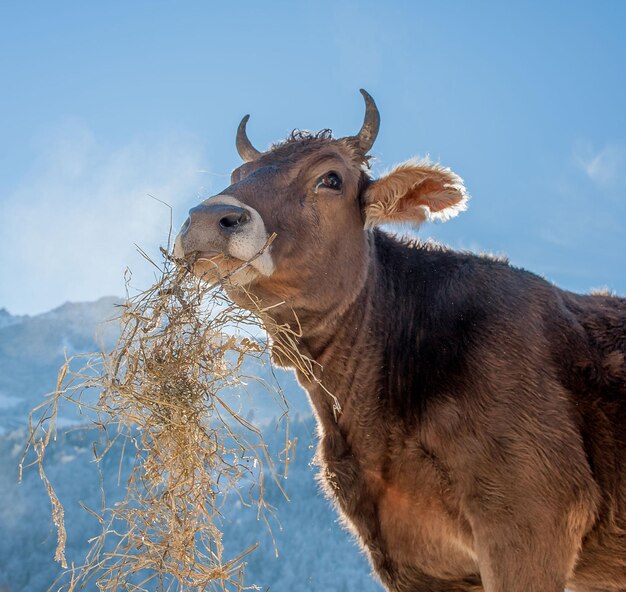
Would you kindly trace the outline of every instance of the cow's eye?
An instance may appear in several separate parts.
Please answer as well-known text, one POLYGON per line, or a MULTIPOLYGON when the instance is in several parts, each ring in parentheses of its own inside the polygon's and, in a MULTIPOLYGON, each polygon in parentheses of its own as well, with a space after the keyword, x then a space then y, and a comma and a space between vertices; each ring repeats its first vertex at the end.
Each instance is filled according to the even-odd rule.
POLYGON ((328 188, 334 190, 340 190, 342 186, 342 182, 341 178, 339 174, 333 171, 331 171, 322 176, 318 181, 316 185, 316 190, 322 187, 328 188))

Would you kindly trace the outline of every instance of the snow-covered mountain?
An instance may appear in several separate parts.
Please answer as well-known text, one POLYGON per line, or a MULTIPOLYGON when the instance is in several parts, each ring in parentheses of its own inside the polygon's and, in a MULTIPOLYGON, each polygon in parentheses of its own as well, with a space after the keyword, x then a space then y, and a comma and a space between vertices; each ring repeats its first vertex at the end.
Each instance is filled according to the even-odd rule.
POLYGON ((25 425, 29 411, 43 400, 43 396, 55 388, 57 373, 66 356, 95 351, 102 345, 112 346, 116 331, 115 325, 98 327, 106 320, 115 316, 115 305, 119 300, 108 296, 92 303, 67 303, 47 313, 35 316, 12 316, 5 309, 0 310, 0 434, 25 425))
MULTIPOLYGON (((17 482, 17 467, 24 448, 29 410, 44 400, 44 395, 54 389, 58 369, 67 355, 96 351, 103 345, 108 349, 114 342, 117 330, 114 324, 101 328, 102 321, 116 316, 116 298, 104 298, 92 303, 68 303, 48 313, 36 316, 14 316, 0 309, 0 501, 0 592, 47 591, 61 571, 53 560, 56 534, 50 515, 50 503, 35 468, 26 469, 22 483, 17 482)), ((289 434, 298 440, 295 458, 289 469, 289 478, 282 483, 290 501, 267 479, 266 500, 276 508, 272 535, 258 516, 255 508, 234 507, 226 514, 223 526, 226 554, 239 552, 258 541, 260 547, 247 558, 246 582, 274 592, 322 589, 375 591, 381 589, 369 574, 370 569, 351 538, 338 524, 335 512, 321 494, 314 478, 316 470, 311 464, 315 440, 315 429, 306 398, 291 373, 273 369, 267 364, 250 361, 243 372, 271 383, 277 379, 289 403, 289 434)), ((59 436, 46 454, 48 474, 65 508, 68 531, 67 559, 80 565, 88 548, 87 540, 100 532, 96 519, 80 506, 100 507, 99 481, 90 446, 95 437, 93 430, 73 430, 59 436)), ((284 447, 285 418, 277 419, 283 413, 262 384, 252 379, 244 390, 239 389, 231 402, 238 410, 263 428, 264 438, 275 459, 284 447)), ((113 486, 117 483, 119 467, 112 454, 111 462, 102 464, 103 478, 113 486)), ((68 423, 84 421, 70 405, 61 413, 68 423)), ((96 590, 91 583, 86 590, 96 590)))
MULTIPOLYGON (((67 303, 49 312, 35 316, 12 316, 4 309, 0 309, 0 434, 26 425, 29 411, 44 400, 44 396, 55 389, 58 371, 66 358, 73 355, 111 349, 114 345, 118 334, 118 324, 113 320, 118 314, 119 298, 106 297, 90 303, 67 303)), ((265 423, 281 412, 261 383, 273 384, 277 380, 286 390, 294 393, 289 402, 293 412, 302 415, 310 414, 306 396, 298 387, 291 373, 271 368, 270 364, 249 358, 243 369, 243 374, 259 378, 259 381, 249 380, 246 388, 237 390, 237 399, 233 402, 242 414, 258 422, 265 423)), ((73 420, 66 415, 74 411, 69 407, 60 411, 67 421, 73 420)))

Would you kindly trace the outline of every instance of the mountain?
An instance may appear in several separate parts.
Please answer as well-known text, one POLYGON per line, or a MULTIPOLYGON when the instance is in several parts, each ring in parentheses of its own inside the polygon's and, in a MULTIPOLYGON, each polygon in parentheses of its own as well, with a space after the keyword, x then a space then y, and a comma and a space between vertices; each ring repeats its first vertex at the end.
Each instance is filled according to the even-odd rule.
MULTIPOLYGON (((99 351, 103 348, 108 351, 114 347, 119 333, 119 326, 114 320, 119 314, 118 306, 121 300, 113 297, 106 297, 90 303, 67 303, 49 312, 35 316, 12 316, 4 309, 0 309, 0 434, 27 425, 29 411, 44 401, 44 396, 55 389, 58 371, 67 357, 99 351)), ((239 388, 231 393, 233 405, 246 417, 265 423, 281 413, 277 405, 263 384, 279 384, 296 393, 290 402, 294 412, 304 415, 310 414, 306 397, 296 384, 292 373, 272 367, 267 358, 259 360, 250 358, 245 361, 242 374, 252 377, 243 388, 239 388)), ((79 420, 70 406, 61 410, 61 419, 70 423, 79 420)), ((78 359, 75 368, 83 364, 78 359)))
POLYGON ((24 426, 30 410, 42 401, 45 394, 55 389, 58 370, 67 356, 82 352, 86 353, 98 350, 101 342, 106 348, 113 345, 117 329, 114 325, 102 326, 97 337, 98 327, 106 320, 115 316, 118 299, 107 297, 91 303, 67 303, 47 313, 35 316, 12 316, 3 308, 0 312, 0 433, 24 426))
MULTIPOLYGON (((316 589, 377 591, 380 587, 369 574, 370 569, 351 537, 339 525, 335 512, 319 490, 312 461, 315 444, 315 427, 305 395, 292 374, 272 367, 266 360, 246 360, 243 373, 251 377, 245 387, 230 391, 228 404, 261 428, 272 458, 276 461, 284 447, 287 424, 290 438, 298 441, 295 456, 289 467, 288 479, 279 478, 287 500, 267 470, 265 499, 275 510, 270 517, 271 533, 256 511, 234 499, 224 509, 223 531, 226 557, 233 556, 257 542, 260 546, 247 557, 246 583, 274 592, 293 592, 316 589), (263 383, 272 384, 278 381, 289 404, 289 413, 286 418, 263 383)), ((17 482, 17 469, 26 441, 29 410, 44 400, 44 395, 54 389, 58 369, 68 355, 96 351, 103 345, 108 349, 114 345, 118 329, 114 323, 102 328, 101 322, 116 316, 118 299, 104 298, 92 303, 68 303, 45 314, 34 316, 14 316, 0 309, 0 500, 0 592, 47 591, 62 571, 53 560, 56 537, 48 496, 35 467, 26 468, 21 484, 17 482)), ((65 509, 68 562, 82 563, 88 548, 87 540, 101 532, 97 520, 81 506, 100 508, 99 474, 91 450, 98 433, 94 430, 78 428, 87 418, 78 415, 73 405, 61 410, 62 423, 75 426, 68 432, 61 431, 46 453, 47 473, 65 509)), ((118 451, 114 450, 100 466, 107 490, 113 492, 110 502, 124 495, 117 483, 125 484, 131 464, 120 463, 118 451)), ((84 590, 96 591, 95 584, 91 581, 84 590)))

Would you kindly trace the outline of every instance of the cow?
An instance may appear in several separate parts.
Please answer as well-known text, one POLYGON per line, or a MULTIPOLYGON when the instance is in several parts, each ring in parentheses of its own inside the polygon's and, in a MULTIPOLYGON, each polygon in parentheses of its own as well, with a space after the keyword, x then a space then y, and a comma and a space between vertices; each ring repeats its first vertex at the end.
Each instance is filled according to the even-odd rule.
POLYGON ((578 592, 626 591, 626 300, 606 293, 582 295, 562 290, 540 277, 497 258, 469 253, 395 236, 387 223, 417 226, 428 220, 447 220, 466 208, 468 197, 462 179, 445 166, 428 160, 410 160, 375 180, 370 171, 370 153, 380 125, 380 114, 371 96, 362 90, 367 112, 357 135, 334 139, 329 129, 316 133, 297 131, 265 151, 256 150, 246 134, 247 115, 238 127, 236 145, 244 163, 233 172, 229 187, 192 208, 175 241, 174 256, 187 262, 195 274, 211 282, 221 278, 231 299, 261 313, 279 364, 293 367, 310 400, 318 426, 320 479, 348 529, 354 533, 385 589, 395 592, 562 592, 565 587, 578 592))

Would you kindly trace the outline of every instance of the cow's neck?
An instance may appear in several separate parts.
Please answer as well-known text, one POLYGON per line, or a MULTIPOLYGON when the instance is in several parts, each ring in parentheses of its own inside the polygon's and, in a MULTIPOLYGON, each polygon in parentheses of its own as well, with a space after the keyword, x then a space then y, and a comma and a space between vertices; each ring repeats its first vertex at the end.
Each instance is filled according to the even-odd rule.
MULTIPOLYGON (((363 392, 374 380, 372 375, 380 365, 378 359, 382 354, 376 339, 380 308, 376 301, 379 292, 377 288, 378 264, 373 248, 367 270, 360 288, 348 301, 339 302, 335 308, 323 315, 299 314, 297 326, 289 326, 302 335, 295 341, 300 362, 294 364, 283 356, 276 356, 280 364, 296 368, 299 380, 307 390, 319 419, 325 424, 329 422, 335 423, 340 413, 349 405, 352 393, 363 392), (310 362, 311 371, 303 371, 298 366, 310 362)), ((280 337, 273 336, 280 342, 280 337)))

